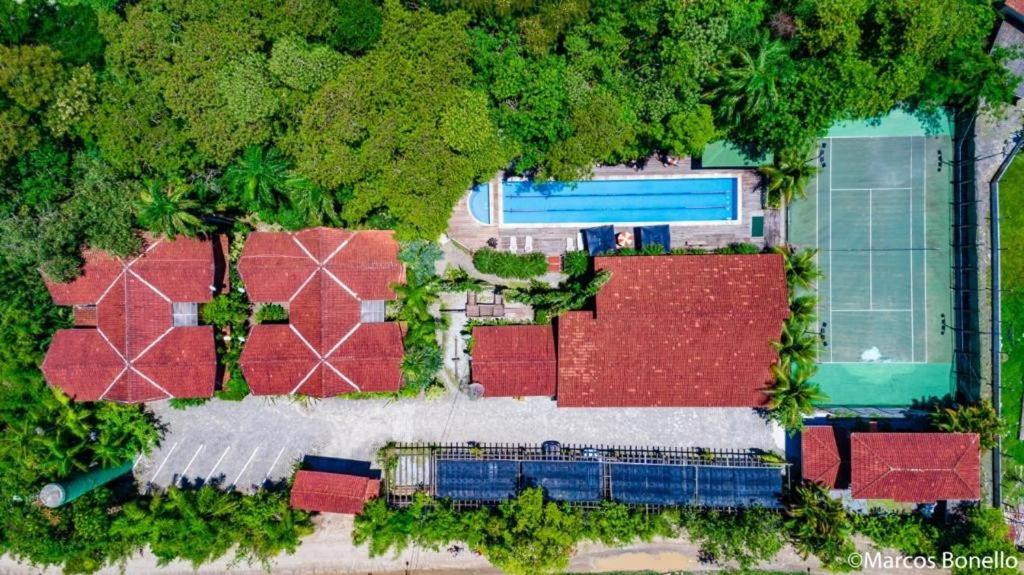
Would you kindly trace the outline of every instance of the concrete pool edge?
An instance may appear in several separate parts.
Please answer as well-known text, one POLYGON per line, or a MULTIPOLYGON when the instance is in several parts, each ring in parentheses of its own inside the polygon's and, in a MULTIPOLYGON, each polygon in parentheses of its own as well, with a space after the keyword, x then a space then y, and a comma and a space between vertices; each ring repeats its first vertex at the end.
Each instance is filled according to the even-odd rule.
MULTIPOLYGON (((743 224, 743 203, 741 197, 743 189, 743 179, 741 174, 716 172, 695 174, 635 175, 599 175, 586 180, 574 180, 582 183, 596 181, 635 181, 639 180, 662 181, 686 180, 725 179, 734 181, 735 218, 727 220, 683 220, 606 222, 596 221, 545 223, 505 223, 503 209, 497 209, 497 222, 492 218, 492 225, 496 225, 500 228, 577 228, 583 226, 614 225, 628 227, 659 225, 682 226, 726 226, 743 224)), ((528 178, 520 177, 511 177, 507 178, 492 180, 488 190, 491 207, 496 206, 495 198, 501 198, 504 190, 503 185, 504 181, 520 183, 532 181, 528 178)))

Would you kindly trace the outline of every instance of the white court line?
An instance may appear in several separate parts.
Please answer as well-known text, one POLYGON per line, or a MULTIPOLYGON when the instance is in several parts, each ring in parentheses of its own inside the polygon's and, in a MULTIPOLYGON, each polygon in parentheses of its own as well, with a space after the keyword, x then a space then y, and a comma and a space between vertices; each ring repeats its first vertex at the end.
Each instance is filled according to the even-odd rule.
POLYGON ((163 460, 157 468, 155 472, 151 475, 149 481, 150 483, 155 482, 156 477, 166 464, 168 460, 180 443, 181 442, 176 442, 171 448, 166 455, 163 460))
MULTIPOLYGON (((928 168, 925 164, 923 171, 923 184, 922 188, 923 192, 922 207, 923 212, 922 225, 922 246, 924 249, 924 263, 923 267, 924 273, 923 282, 924 300, 923 304, 924 310, 924 354, 923 361, 928 362, 928 302, 927 296, 928 276, 928 270, 927 217, 927 178, 928 168)), ((927 139, 925 141, 925 157, 928 158, 927 139)))
MULTIPOLYGON (((910 309, 913 309, 913 274, 916 270, 913 267, 913 188, 910 188, 909 199, 910 209, 908 217, 910 221, 910 309)), ((910 317, 910 361, 914 360, 914 344, 913 323, 913 315, 911 312, 910 317)), ((910 184, 913 185, 913 138, 910 138, 910 184)), ((922 166, 926 162, 922 159, 922 166)))
MULTIPOLYGON (((831 228, 833 228, 833 219, 831 219, 831 185, 832 180, 831 177, 831 148, 833 148, 833 141, 828 137, 828 325, 834 325, 831 315, 831 308, 836 305, 835 300, 831 299, 831 285, 836 281, 831 272, 833 265, 831 265, 831 256, 834 247, 831 241, 831 228)), ((835 346, 828 346, 828 361, 836 359, 836 350, 835 346)))
POLYGON ((862 313, 867 312, 877 312, 881 313, 888 312, 897 312, 906 313, 913 312, 913 309, 883 309, 873 308, 871 309, 839 309, 831 310, 837 313, 850 312, 862 313))
POLYGON ((830 188, 834 191, 865 191, 869 192, 874 191, 895 191, 910 190, 913 188, 905 187, 894 187, 890 188, 882 187, 877 188, 830 188))
POLYGON ((266 474, 264 478, 264 483, 268 480, 274 468, 277 464, 281 457, 286 447, 282 447, 271 465, 268 469, 266 474))
POLYGON ((221 455, 216 462, 213 467, 208 474, 204 482, 208 483, 214 474, 226 455, 230 450, 232 446, 228 446, 221 455))
POLYGON ((868 247, 869 261, 869 308, 873 308, 873 225, 873 192, 869 189, 868 194, 869 220, 868 218, 869 230, 869 243, 868 247))
POLYGON ((235 486, 247 469, 251 463, 256 454, 261 448, 263 446, 257 446, 253 451, 246 462, 236 478, 230 485, 235 486))

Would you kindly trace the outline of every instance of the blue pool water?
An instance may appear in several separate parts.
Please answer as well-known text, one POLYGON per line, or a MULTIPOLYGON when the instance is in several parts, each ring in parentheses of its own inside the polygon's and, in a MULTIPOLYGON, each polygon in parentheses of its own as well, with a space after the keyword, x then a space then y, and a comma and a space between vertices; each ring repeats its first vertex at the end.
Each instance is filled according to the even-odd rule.
POLYGON ((470 193, 469 202, 470 213, 482 224, 491 224, 490 193, 490 187, 488 183, 482 183, 474 187, 470 193))
POLYGON ((647 179, 593 180, 573 182, 551 182, 507 181, 502 183, 503 224, 561 224, 706 222, 734 221, 738 219, 738 180, 734 178, 683 178, 679 179, 647 179))

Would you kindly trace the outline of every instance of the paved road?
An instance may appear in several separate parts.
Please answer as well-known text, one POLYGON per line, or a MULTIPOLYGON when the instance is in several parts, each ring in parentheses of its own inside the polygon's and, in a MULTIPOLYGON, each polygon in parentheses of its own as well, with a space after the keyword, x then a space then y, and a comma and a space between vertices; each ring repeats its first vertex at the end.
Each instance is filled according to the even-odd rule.
POLYGON ((172 410, 165 401, 149 405, 168 428, 161 445, 151 454, 136 461, 135 474, 141 485, 167 486, 176 482, 219 480, 220 484, 246 490, 289 476, 294 464, 308 454, 373 462, 377 450, 390 441, 462 442, 466 441, 537 443, 552 439, 568 443, 683 447, 783 449, 784 433, 749 409, 731 408, 558 409, 549 398, 510 399, 492 398, 471 401, 463 394, 451 392, 439 398, 394 401, 329 399, 302 404, 283 398, 250 397, 241 402, 213 401, 185 410, 172 410))

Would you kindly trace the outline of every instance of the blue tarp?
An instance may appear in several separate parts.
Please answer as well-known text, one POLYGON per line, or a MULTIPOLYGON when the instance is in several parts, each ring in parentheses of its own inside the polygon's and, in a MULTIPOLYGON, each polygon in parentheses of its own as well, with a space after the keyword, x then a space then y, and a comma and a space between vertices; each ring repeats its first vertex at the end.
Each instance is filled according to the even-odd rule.
POLYGON ((611 498, 615 501, 631 504, 674 505, 683 505, 693 503, 695 470, 693 466, 636 464, 609 464, 609 470, 611 485, 611 498))
POLYGON ((524 487, 538 486, 543 488, 547 497, 554 500, 578 502, 597 501, 601 500, 601 470, 600 463, 596 461, 569 462, 563 461, 523 461, 522 470, 524 487))
POLYGON ((514 497, 518 489, 519 462, 515 461, 455 460, 438 460, 437 465, 437 478, 436 493, 438 497, 462 500, 500 501, 514 497))
POLYGON ((616 244, 614 228, 610 225, 606 225, 582 230, 587 250, 591 256, 596 256, 616 249, 616 244))
POLYGON ((772 468, 718 467, 702 467, 698 471, 697 503, 704 506, 717 507, 748 507, 757 506, 772 508, 779 506, 779 497, 782 491, 782 476, 780 470, 772 468))
POLYGON ((671 250, 671 242, 670 227, 667 225, 660 225, 656 226, 645 226, 636 228, 637 249, 642 249, 648 246, 659 245, 665 253, 671 250))

